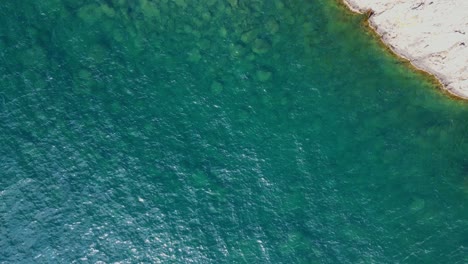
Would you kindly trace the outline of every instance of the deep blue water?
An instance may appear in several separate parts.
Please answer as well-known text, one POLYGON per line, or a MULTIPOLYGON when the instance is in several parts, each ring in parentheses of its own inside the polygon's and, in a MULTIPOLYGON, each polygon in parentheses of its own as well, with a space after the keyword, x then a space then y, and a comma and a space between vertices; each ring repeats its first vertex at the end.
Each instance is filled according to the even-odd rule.
POLYGON ((466 205, 468 194, 468 104, 448 97, 426 76, 416 72, 385 50, 363 26, 364 17, 353 15, 333 0, 134 0, 62 0, 24 1, 4 0, 0 5, 0 263, 468 263, 468 212, 466 205))

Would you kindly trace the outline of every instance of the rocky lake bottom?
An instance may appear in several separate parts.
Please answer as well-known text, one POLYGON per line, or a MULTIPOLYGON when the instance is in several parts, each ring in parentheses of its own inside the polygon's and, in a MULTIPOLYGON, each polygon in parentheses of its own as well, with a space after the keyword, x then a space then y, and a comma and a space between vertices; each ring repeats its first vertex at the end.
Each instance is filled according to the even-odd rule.
POLYGON ((468 263, 468 211, 466 207, 468 192, 468 104, 445 95, 427 76, 410 68, 383 48, 377 39, 362 26, 365 17, 354 15, 335 0, 230 0, 226 1, 208 0, 107 0, 93 1, 73 0, 9 1, 0 2, 0 263, 389 263, 468 263))

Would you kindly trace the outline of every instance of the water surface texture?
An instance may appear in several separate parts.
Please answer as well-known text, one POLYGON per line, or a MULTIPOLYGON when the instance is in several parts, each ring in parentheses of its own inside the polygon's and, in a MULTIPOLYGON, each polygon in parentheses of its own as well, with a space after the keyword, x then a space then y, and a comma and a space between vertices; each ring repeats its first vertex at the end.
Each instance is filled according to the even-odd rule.
POLYGON ((110 0, 94 1, 72 0, 2 0, 0 6, 0 263, 468 263, 468 225, 466 204, 468 193, 468 106, 443 94, 429 80, 386 52, 362 26, 363 17, 353 15, 333 0, 110 0))

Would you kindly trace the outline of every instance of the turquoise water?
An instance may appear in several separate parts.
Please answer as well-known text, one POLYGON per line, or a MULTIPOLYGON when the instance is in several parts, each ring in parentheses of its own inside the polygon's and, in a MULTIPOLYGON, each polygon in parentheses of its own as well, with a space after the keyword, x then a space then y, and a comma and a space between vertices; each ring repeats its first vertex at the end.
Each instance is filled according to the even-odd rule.
POLYGON ((353 15, 333 0, 199 0, 107 0, 97 1, 65 0, 21 1, 8 0, 0 2, 0 263, 468 263, 468 211, 466 207, 468 192, 468 104, 448 98, 424 76, 411 70, 383 49, 362 25, 363 17, 353 15))

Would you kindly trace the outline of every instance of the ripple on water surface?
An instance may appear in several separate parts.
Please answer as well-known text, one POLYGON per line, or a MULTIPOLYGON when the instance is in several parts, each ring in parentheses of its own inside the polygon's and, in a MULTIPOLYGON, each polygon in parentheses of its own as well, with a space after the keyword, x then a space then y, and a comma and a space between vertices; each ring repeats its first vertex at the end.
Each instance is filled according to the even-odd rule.
POLYGON ((467 263, 467 211, 465 205, 468 189, 466 174, 468 170, 466 128, 467 106, 444 96, 423 76, 413 72, 381 49, 376 41, 359 26, 363 18, 349 13, 332 0, 300 1, 293 0, 253 1, 121 0, 95 1, 48 0, 44 1, 1 1, 0 6, 0 209, 0 262, 71 263, 101 262, 288 263, 467 263))

